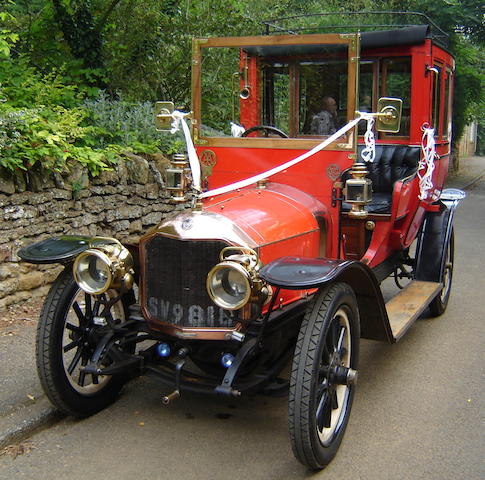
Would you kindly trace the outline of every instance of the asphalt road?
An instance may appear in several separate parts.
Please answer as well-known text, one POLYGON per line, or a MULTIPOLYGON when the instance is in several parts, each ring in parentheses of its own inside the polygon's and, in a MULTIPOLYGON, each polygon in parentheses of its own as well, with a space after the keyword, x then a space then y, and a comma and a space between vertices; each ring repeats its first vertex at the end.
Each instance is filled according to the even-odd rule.
POLYGON ((318 473, 309 472, 295 460, 292 454, 287 431, 287 399, 259 397, 231 400, 187 394, 171 406, 161 406, 162 390, 149 379, 140 379, 128 385, 118 402, 108 409, 86 420, 78 421, 68 418, 30 438, 32 451, 14 459, 7 456, 0 457, 0 479, 97 479, 110 480, 137 479, 141 480, 172 479, 289 479, 312 478, 477 480, 485 478, 484 455, 484 335, 483 330, 484 298, 485 178, 469 190, 456 215, 455 227, 456 241, 455 270, 452 295, 447 311, 442 317, 434 319, 422 317, 396 346, 362 340, 358 389, 348 428, 338 455, 328 468, 318 473))

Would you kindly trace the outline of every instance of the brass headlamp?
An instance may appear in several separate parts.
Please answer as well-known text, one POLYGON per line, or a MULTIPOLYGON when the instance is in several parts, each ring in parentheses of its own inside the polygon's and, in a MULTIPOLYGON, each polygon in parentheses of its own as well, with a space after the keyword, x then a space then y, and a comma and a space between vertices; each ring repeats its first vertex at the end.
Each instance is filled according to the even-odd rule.
POLYGON ((259 277, 258 273, 262 265, 256 252, 250 248, 240 247, 226 247, 221 251, 220 258, 221 262, 212 268, 207 277, 206 285, 209 296, 217 305, 224 309, 231 310, 239 310, 249 303, 263 304, 270 295, 270 289, 259 277), (228 254, 231 252, 238 252, 231 255, 228 254))
POLYGON ((101 294, 110 289, 115 289, 122 292, 129 290, 133 285, 134 280, 133 275, 133 259, 129 251, 118 242, 98 246, 86 250, 77 256, 73 266, 73 274, 76 281, 81 289, 90 294, 96 295, 101 294))

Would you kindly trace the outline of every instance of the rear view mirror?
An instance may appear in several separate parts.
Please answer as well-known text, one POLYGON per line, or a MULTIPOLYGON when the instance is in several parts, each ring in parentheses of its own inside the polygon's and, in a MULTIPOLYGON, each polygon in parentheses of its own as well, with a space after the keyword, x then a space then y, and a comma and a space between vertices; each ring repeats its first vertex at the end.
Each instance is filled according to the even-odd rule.
POLYGON ((378 100, 376 124, 376 129, 381 132, 394 133, 399 132, 402 112, 402 99, 383 97, 378 100))
POLYGON ((172 114, 174 111, 174 102, 161 101, 155 103, 155 123, 157 131, 171 131, 173 120, 172 114))

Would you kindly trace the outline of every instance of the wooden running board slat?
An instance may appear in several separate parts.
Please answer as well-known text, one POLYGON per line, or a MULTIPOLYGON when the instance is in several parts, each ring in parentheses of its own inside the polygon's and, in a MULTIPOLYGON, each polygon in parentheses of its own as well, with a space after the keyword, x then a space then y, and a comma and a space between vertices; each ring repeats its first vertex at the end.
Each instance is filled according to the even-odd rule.
POLYGON ((425 309, 441 289, 442 285, 436 282, 431 282, 419 281, 413 280, 403 290, 390 300, 386 304, 389 320, 393 335, 396 341, 401 337, 425 309))

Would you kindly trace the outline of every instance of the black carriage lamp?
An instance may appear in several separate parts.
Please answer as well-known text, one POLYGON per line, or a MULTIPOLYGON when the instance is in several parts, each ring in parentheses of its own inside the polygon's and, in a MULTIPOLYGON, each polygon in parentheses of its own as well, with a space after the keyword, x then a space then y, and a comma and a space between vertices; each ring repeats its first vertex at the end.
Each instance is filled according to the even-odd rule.
POLYGON ((369 173, 368 172, 364 163, 355 162, 350 173, 353 177, 346 181, 344 191, 345 197, 345 201, 351 205, 351 209, 349 212, 349 217, 360 218, 364 218, 368 216, 364 206, 372 201, 372 181, 365 176, 369 173))

